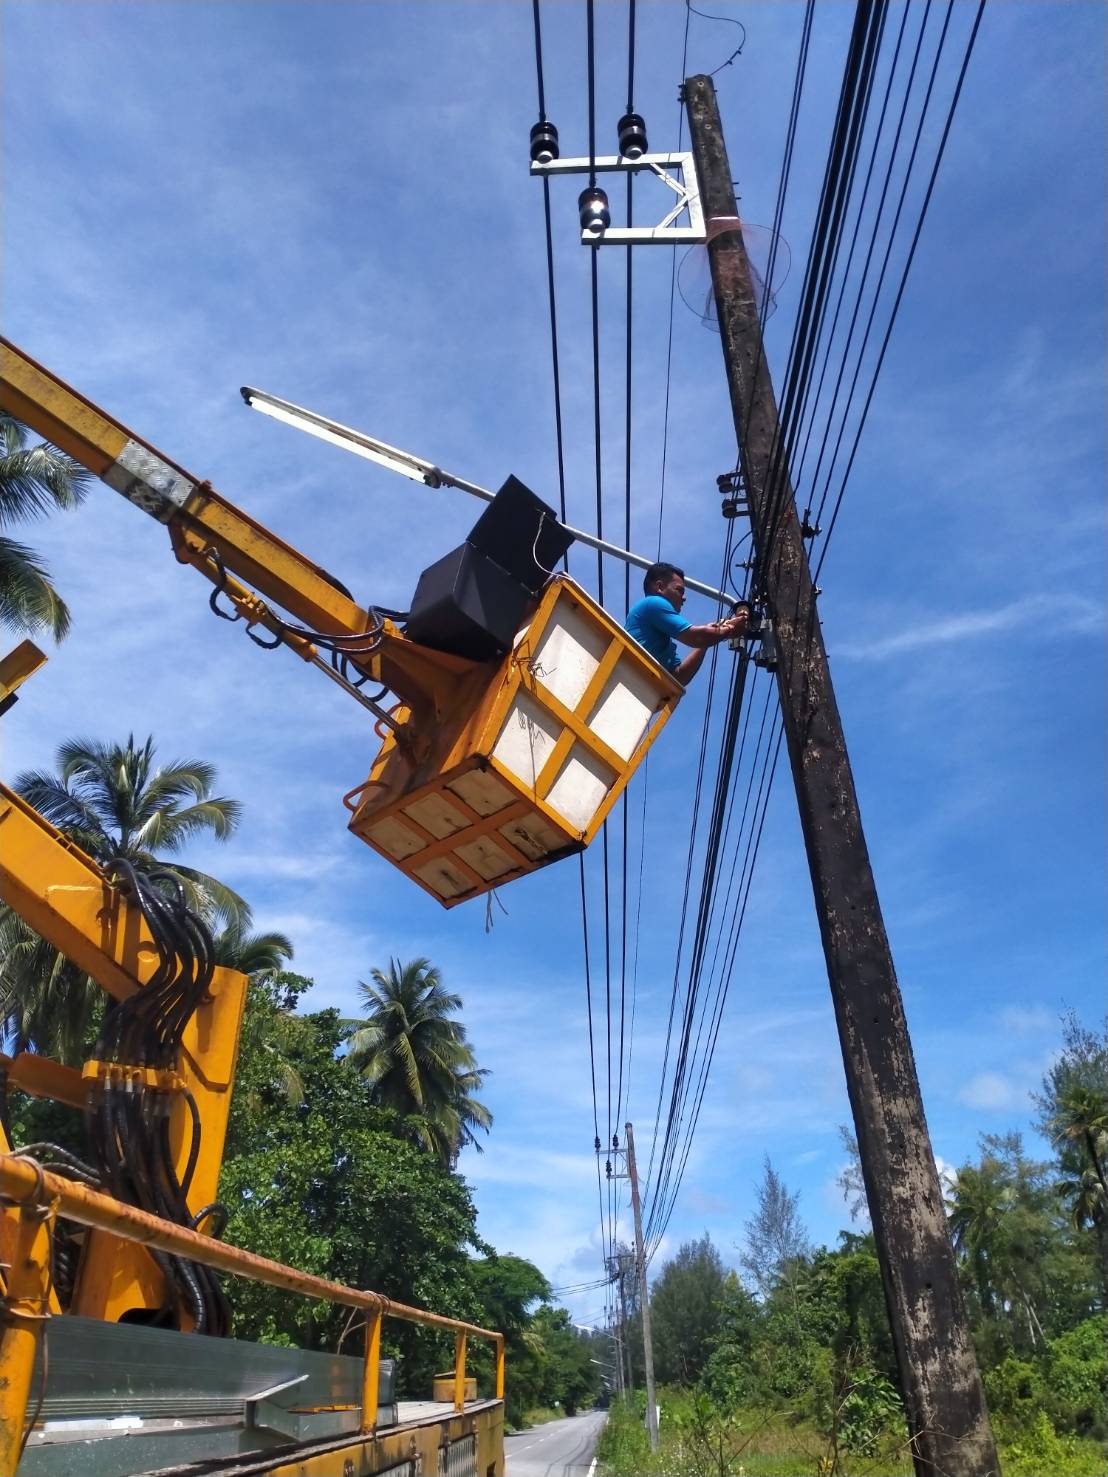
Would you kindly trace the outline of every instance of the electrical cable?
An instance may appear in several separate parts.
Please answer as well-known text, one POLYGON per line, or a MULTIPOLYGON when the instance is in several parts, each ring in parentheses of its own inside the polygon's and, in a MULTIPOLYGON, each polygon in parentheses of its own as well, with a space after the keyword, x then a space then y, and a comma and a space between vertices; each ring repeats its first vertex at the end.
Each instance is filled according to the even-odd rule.
MULTIPOLYGON (((564 523, 566 516, 566 490, 560 364, 557 325, 556 294, 549 179, 543 176, 545 238, 548 296, 551 339, 552 372, 560 515, 564 523)), ((602 1241, 606 1238, 604 1196, 600 1178, 598 1111, 596 1083, 590 959, 584 857, 581 853, 579 860, 583 949, 585 967, 591 1086, 600 1224, 602 1241)), ((533 0, 532 11, 540 119, 546 121, 541 41, 541 24, 539 0, 533 0)), ((590 34, 590 69, 591 65, 591 4, 590 0, 589 26, 590 34)))
MULTIPOLYGON (((881 17, 861 14, 863 7, 859 4, 840 99, 840 110, 830 150, 824 185, 798 322, 794 333, 786 380, 791 392, 787 418, 783 411, 780 432, 773 449, 773 460, 781 470, 787 467, 790 451, 795 450, 800 429, 807 423, 804 449, 809 445, 825 378, 828 373, 838 324, 845 301, 845 283, 850 275, 885 119, 896 66, 894 55, 861 196, 854 191, 861 144, 876 70, 881 17), (853 215, 854 225, 846 265, 837 276, 846 223, 853 215), (835 280, 838 280, 837 299, 829 332, 825 334, 828 303, 835 300, 835 280), (817 383, 812 368, 822 352, 823 365, 817 383)), ((701 916, 707 918, 706 934, 716 932, 716 942, 707 971, 709 984, 707 1004, 700 1016, 695 1037, 686 1053, 683 1042, 679 1048, 665 1136, 661 1144, 659 1176, 653 1184, 649 1214, 649 1237, 652 1253, 656 1251, 670 1219, 687 1163, 707 1086, 710 1068, 719 1034, 723 1009, 732 976, 738 943, 750 893, 750 884, 764 826, 766 810, 783 738, 783 729, 778 729, 772 751, 765 749, 753 809, 754 826, 747 833, 747 842, 735 905, 730 911, 730 923, 720 919, 722 934, 715 920, 715 898, 705 906, 703 896, 701 916), (720 944, 724 937, 726 941, 721 961, 720 944)), ((978 29, 984 4, 981 0, 970 35, 907 259, 859 423, 856 429, 847 469, 849 475, 889 339, 930 200, 978 29)), ((783 477, 778 470, 773 477, 767 478, 766 489, 780 501, 772 510, 771 537, 776 531, 774 524, 782 515, 789 490, 787 471, 783 477)), ((705 857, 705 879, 713 893, 718 890, 718 876, 713 880, 713 834, 719 811, 714 807, 705 857)), ((753 768, 738 829, 741 836, 749 814, 754 772, 753 768)), ((818 576, 835 523, 833 515, 813 577, 818 576)), ((875 228, 858 292, 860 301, 868 278, 875 228)), ((730 832, 734 805, 733 791, 727 807, 723 830, 725 835, 730 832)), ((937 56, 917 135, 922 129, 938 64, 937 56)), ((838 397, 832 396, 832 407, 824 434, 824 445, 831 432, 838 397)), ((698 956, 694 934, 692 962, 699 971, 706 964, 703 950, 698 956)), ((902 125, 912 91, 910 76, 901 113, 902 125)), ((835 505, 836 516, 841 504, 846 482, 844 476, 835 505)), ((890 155, 886 192, 897 150, 895 143, 890 155)), ((794 644, 793 659, 804 654, 805 642, 794 644)), ((731 893, 736 863, 733 859, 726 892, 731 893)), ((764 552, 758 578, 763 579, 769 562, 764 552)), ((721 762, 720 777, 724 777, 727 760, 726 752, 721 762)), ((762 748, 760 740, 755 747, 755 767, 762 748)), ((853 334, 847 333, 847 347, 841 352, 848 354, 853 334)), ((839 435, 840 442, 846 426, 845 409, 839 435)), ((899 218, 899 212, 890 236, 889 252, 899 218)), ((856 321, 859 308, 856 302, 850 321, 856 321)), ((809 635, 810 642, 815 617, 813 605, 809 635)), ((904 30, 902 23, 897 44, 897 55, 904 30)), ((785 672, 782 680, 789 687, 791 677, 785 672)), ((692 1020, 687 999, 685 1020, 692 1020)), ((873 314, 880 293, 874 295, 873 314)), ((835 466, 837 450, 829 465, 835 466)), ((766 540, 766 546, 772 549, 772 540, 766 540)), ((907 191, 907 177, 901 194, 907 191)), ((880 221, 882 206, 876 215, 880 221)), ((723 793, 717 787, 717 798, 723 793)), ((948 22, 952 7, 947 12, 948 22)))

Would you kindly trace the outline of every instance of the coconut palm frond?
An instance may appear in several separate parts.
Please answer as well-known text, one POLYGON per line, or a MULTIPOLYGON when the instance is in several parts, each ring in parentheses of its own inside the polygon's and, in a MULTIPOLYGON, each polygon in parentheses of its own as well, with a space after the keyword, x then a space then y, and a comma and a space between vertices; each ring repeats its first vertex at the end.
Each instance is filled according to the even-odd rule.
POLYGON ((32 634, 46 630, 59 642, 69 631, 70 621, 69 609, 51 582, 46 565, 26 546, 4 536, 0 536, 0 623, 17 631, 32 634))

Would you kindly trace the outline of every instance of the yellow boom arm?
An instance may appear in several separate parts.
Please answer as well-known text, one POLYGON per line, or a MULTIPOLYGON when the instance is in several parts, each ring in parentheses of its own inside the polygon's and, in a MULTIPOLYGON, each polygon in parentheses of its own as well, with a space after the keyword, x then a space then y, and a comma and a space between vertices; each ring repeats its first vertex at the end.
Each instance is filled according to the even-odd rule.
POLYGON ((207 482, 197 478, 136 435, 9 342, 0 337, 0 407, 41 434, 146 513, 167 525, 177 558, 199 569, 251 625, 260 625, 363 702, 362 696, 319 655, 310 634, 349 639, 343 651, 352 666, 398 695, 410 709, 413 720, 401 742, 430 731, 454 705, 459 681, 477 670, 478 663, 414 644, 390 621, 357 604, 333 577, 224 498, 207 482), (307 630, 294 631, 265 602, 272 601, 307 630), (248 582, 260 595, 236 582, 235 574, 248 582))
MULTIPOLYGON (((158 949, 140 910, 129 904, 96 863, 16 794, 0 783, 0 897, 36 931, 116 999, 124 999, 146 985, 158 964, 158 949)), ((189 1193, 193 1211, 216 1199, 247 988, 246 977, 237 971, 216 967, 208 998, 199 1006, 185 1030, 179 1076, 196 1101, 201 1125, 200 1152, 189 1193)), ((146 1251, 103 1232, 94 1231, 82 1260, 72 1311, 112 1320, 136 1308, 160 1306, 163 1298, 161 1274, 146 1251)), ((79 1072, 35 1055, 23 1054, 5 1062, 10 1083, 32 1094, 83 1107, 86 1085, 79 1072)), ((188 1157, 189 1135, 185 1105, 177 1095, 170 1113, 171 1144, 180 1174, 188 1157)))

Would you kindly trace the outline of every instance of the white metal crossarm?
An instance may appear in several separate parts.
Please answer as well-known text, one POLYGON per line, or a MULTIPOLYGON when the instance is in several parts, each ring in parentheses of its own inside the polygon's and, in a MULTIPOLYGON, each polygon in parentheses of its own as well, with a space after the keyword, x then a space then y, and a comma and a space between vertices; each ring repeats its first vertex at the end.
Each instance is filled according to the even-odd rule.
POLYGON ((646 153, 634 159, 618 156, 562 159, 531 163, 531 175, 540 176, 649 171, 655 175, 677 195, 677 204, 657 226, 610 227, 600 232, 582 231, 581 240, 585 245, 618 244, 625 245, 644 244, 705 243, 707 232, 692 152, 646 153), (689 218, 688 226, 676 226, 672 223, 686 210, 689 218), (677 177, 666 171, 678 171, 677 177))

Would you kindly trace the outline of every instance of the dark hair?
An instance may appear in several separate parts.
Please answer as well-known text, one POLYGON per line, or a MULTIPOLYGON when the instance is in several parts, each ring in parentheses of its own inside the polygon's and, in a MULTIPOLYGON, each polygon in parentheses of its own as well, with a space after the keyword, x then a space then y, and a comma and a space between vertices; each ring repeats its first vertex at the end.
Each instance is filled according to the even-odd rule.
POLYGON ((649 594, 652 586, 659 582, 668 581, 674 574, 684 579, 684 571, 671 563, 662 561, 652 564, 645 572, 643 583, 644 593, 649 594))

